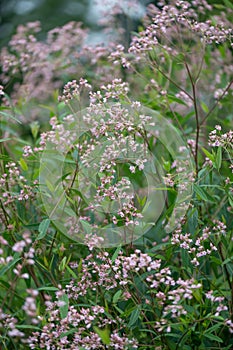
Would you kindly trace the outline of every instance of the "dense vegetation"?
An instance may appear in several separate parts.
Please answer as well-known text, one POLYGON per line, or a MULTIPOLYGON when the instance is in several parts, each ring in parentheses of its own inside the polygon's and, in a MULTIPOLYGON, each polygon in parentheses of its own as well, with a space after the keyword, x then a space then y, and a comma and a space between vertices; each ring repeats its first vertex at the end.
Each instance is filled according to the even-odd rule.
POLYGON ((91 45, 86 41, 88 30, 79 22, 70 22, 47 32, 46 37, 41 36, 41 23, 37 21, 18 26, 16 33, 1 51, 0 164, 0 289, 0 349, 72 349, 76 350, 101 349, 191 349, 233 349, 233 136, 232 88, 233 84, 232 37, 232 23, 233 7, 230 1, 224 1, 224 5, 203 0, 191 1, 161 1, 156 5, 150 4, 138 32, 128 33, 122 26, 130 10, 139 11, 140 3, 122 1, 105 14, 102 24, 106 29, 105 44, 91 45))

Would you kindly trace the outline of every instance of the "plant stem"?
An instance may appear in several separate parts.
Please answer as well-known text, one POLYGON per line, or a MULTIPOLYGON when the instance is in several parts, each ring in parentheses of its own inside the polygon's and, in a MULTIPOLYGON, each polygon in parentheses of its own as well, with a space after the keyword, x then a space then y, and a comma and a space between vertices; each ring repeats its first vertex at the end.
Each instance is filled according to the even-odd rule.
POLYGON ((204 123, 214 110, 217 106, 218 104, 221 100, 226 94, 230 88, 233 83, 233 77, 221 95, 217 100, 216 102, 206 115, 200 123, 200 126, 204 123))
POLYGON ((195 149, 195 156, 194 154, 195 159, 196 171, 196 177, 198 174, 198 161, 199 143, 200 129, 199 116, 197 103, 196 88, 196 82, 194 82, 193 78, 190 71, 189 67, 186 61, 184 63, 190 80, 192 88, 193 96, 193 101, 195 114, 196 124, 196 130, 195 149))

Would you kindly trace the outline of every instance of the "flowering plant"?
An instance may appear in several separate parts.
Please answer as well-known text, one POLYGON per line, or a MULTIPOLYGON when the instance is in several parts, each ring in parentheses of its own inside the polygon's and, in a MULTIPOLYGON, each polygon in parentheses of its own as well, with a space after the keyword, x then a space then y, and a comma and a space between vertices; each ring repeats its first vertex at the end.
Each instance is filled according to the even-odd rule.
MULTIPOLYGON (((0 321, 2 349, 129 349, 231 349, 233 328, 233 279, 232 275, 233 231, 233 187, 232 112, 231 108, 232 86, 232 31, 229 20, 233 9, 228 3, 228 13, 223 12, 221 5, 211 5, 204 0, 159 2, 157 6, 149 5, 141 28, 133 35, 128 49, 118 42, 101 47, 86 47, 83 42, 86 32, 79 23, 71 23, 49 32, 46 41, 41 42, 35 37, 40 27, 38 22, 20 26, 9 44, 1 53, 3 85, 12 82, 12 90, 1 87, 2 106, 0 107, 1 127, 0 273, 1 298, 0 321), (45 105, 40 106, 43 100, 50 115, 43 115, 45 105)), ((116 7, 112 16, 123 12, 116 7)))

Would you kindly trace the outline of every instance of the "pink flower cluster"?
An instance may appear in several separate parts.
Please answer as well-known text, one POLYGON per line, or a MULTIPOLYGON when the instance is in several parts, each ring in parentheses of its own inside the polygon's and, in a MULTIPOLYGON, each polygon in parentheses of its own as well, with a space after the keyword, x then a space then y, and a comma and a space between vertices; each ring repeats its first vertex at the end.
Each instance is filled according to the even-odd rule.
POLYGON ((69 304, 66 316, 61 317, 60 308, 64 307, 67 304, 61 298, 64 292, 60 291, 57 294, 57 301, 53 302, 49 301, 47 303, 47 310, 49 317, 47 324, 44 325, 41 332, 34 332, 33 336, 31 336, 28 342, 31 349, 41 348, 42 349, 55 348, 59 350, 67 349, 71 349, 75 350, 79 348, 92 349, 109 349, 113 350, 138 349, 137 343, 134 339, 130 339, 126 336, 119 333, 119 326, 122 327, 122 320, 118 317, 114 319, 108 316, 104 307, 98 305, 87 307, 84 306, 76 307, 69 304), (104 344, 101 338, 98 334, 98 330, 107 332, 109 338, 108 342, 104 344), (110 333, 110 326, 112 330, 110 333))
POLYGON ((22 84, 16 83, 14 86, 14 93, 12 97, 16 99, 23 96, 32 98, 45 99, 56 89, 62 85, 62 77, 65 71, 70 74, 74 73, 73 59, 77 62, 77 58, 79 58, 78 49, 83 43, 86 36, 86 30, 81 28, 81 23, 77 22, 70 22, 59 28, 55 28, 49 32, 46 41, 42 42, 37 39, 36 34, 41 31, 40 22, 37 21, 18 26, 16 34, 11 39, 8 48, 4 47, 1 52, 2 71, 1 78, 5 86, 13 76, 18 75, 22 76, 22 84))
POLYGON ((214 130, 210 132, 209 137, 209 145, 213 147, 227 147, 232 148, 233 140, 233 131, 231 130, 225 133, 221 134, 221 127, 220 125, 216 125, 214 130))
POLYGON ((65 102, 67 105, 68 103, 68 102, 74 98, 79 98, 82 89, 90 89, 92 88, 90 84, 88 84, 87 80, 82 78, 79 80, 79 84, 78 85, 76 80, 74 80, 69 82, 64 86, 63 91, 63 95, 58 97, 59 102, 65 102))
MULTIPOLYGON (((57 298, 65 293, 69 299, 83 302, 90 292, 95 296, 95 300, 101 300, 101 296, 108 291, 121 291, 118 301, 126 301, 130 298, 134 297, 139 304, 145 302, 148 306, 155 308, 157 316, 153 322, 155 328, 159 333, 164 331, 170 332, 174 322, 179 322, 180 318, 188 317, 188 305, 195 303, 195 290, 201 291, 203 287, 202 283, 197 281, 193 278, 189 279, 175 278, 173 273, 169 267, 164 266, 161 260, 144 253, 137 248, 132 254, 126 255, 120 252, 114 261, 112 260, 107 252, 102 252, 92 253, 83 260, 81 273, 77 279, 72 281, 62 290, 57 294, 57 298), (138 279, 140 275, 140 280, 143 285, 144 292, 140 288, 135 290, 134 282, 138 279)), ((114 321, 106 316, 104 306, 101 304, 95 306, 99 311, 95 311, 95 316, 93 313, 94 306, 88 309, 81 308, 77 311, 77 307, 69 306, 68 316, 61 320, 58 308, 61 302, 48 302, 48 311, 50 315, 50 320, 41 334, 36 333, 36 338, 31 343, 41 341, 41 346, 45 346, 44 340, 51 342, 53 338, 48 334, 55 332, 54 334, 59 334, 68 330, 71 325, 75 328, 79 323, 80 327, 78 333, 77 338, 81 343, 82 322, 85 322, 87 328, 91 330, 94 322, 98 322, 97 327, 102 327, 111 324, 115 333, 120 321, 122 327, 125 326, 124 320, 119 318, 119 316, 114 316, 114 321)), ((225 298, 217 296, 212 297, 213 291, 211 290, 206 292, 206 298, 210 299, 213 304, 214 317, 218 317, 221 313, 228 312, 228 308, 225 302, 225 298)), ((70 265, 75 273, 77 268, 80 270, 80 264, 76 263, 71 263, 70 265)), ((197 247, 200 247, 204 239, 197 243, 197 247)), ((142 311, 141 318, 145 316, 142 311)), ((220 226, 217 222, 215 227, 220 226)), ((87 341, 83 339, 83 344, 87 341)), ((92 249, 91 242, 89 247, 92 249)))
POLYGON ((214 242, 214 235, 226 235, 226 225, 220 221, 214 219, 213 223, 213 227, 207 227, 202 230, 201 234, 197 237, 192 237, 190 233, 182 233, 182 228, 180 227, 174 231, 172 235, 171 242, 174 245, 179 245, 180 248, 187 250, 190 255, 191 263, 195 266, 200 266, 200 261, 203 256, 207 256, 218 250, 218 244, 214 242))

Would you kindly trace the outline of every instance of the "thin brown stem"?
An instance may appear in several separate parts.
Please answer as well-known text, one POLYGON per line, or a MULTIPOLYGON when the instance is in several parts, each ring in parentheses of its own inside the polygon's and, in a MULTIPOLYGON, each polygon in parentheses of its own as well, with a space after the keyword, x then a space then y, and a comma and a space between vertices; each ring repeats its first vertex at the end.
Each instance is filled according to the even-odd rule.
POLYGON ((53 237, 53 239, 50 247, 49 254, 48 255, 50 259, 52 251, 56 238, 57 234, 57 231, 56 231, 53 237))
POLYGON ((216 102, 213 106, 205 116, 202 121, 201 120, 199 125, 201 126, 207 119, 215 109, 218 105, 221 100, 226 94, 230 88, 233 83, 233 77, 232 79, 224 90, 220 97, 218 98, 216 102))
POLYGON ((153 61, 152 63, 155 63, 156 67, 157 68, 153 68, 152 67, 153 71, 157 71, 156 70, 166 79, 178 89, 187 95, 192 101, 194 100, 193 96, 192 96, 184 89, 180 86, 172 79, 163 72, 159 67, 157 63, 158 62, 153 61))

